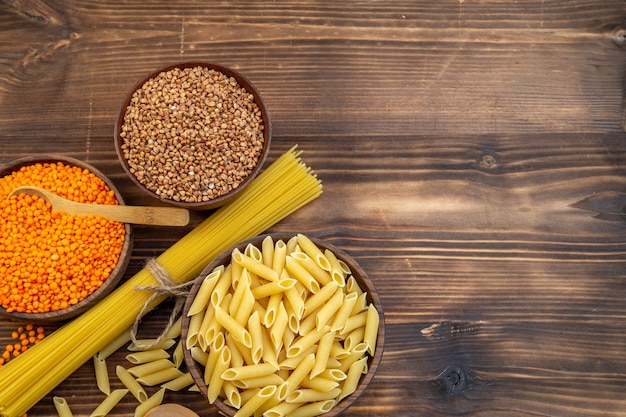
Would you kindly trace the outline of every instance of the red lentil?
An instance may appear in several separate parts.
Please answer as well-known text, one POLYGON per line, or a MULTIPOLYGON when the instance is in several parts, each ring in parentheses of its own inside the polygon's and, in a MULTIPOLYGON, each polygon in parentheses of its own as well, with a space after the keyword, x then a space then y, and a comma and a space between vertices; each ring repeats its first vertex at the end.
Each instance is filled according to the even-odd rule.
POLYGON ((43 326, 36 327, 32 324, 28 324, 25 328, 21 326, 11 333, 11 338, 20 343, 11 343, 6 345, 4 351, 0 357, 0 367, 5 364, 11 359, 18 356, 25 351, 32 345, 37 343, 45 337, 45 330, 43 326))
POLYGON ((84 168, 58 162, 54 163, 38 163, 24 167, 0 179, 0 293, 0 304, 7 312, 42 313, 59 310, 77 303, 95 291, 108 277, 118 261, 124 241, 124 224, 93 216, 77 216, 51 210, 50 203, 36 196, 21 194, 7 198, 14 188, 25 185, 40 186, 72 201, 105 204, 118 204, 114 193, 103 180, 84 168))

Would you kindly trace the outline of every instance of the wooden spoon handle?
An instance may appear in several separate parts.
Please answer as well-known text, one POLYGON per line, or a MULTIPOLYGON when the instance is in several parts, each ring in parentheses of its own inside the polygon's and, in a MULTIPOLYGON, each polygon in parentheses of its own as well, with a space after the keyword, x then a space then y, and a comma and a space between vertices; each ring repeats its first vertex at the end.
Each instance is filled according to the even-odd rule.
POLYGON ((105 205, 75 204, 72 210, 75 215, 99 215, 109 220, 135 224, 169 226, 186 226, 189 222, 189 213, 186 209, 170 207, 145 207, 141 206, 105 205))

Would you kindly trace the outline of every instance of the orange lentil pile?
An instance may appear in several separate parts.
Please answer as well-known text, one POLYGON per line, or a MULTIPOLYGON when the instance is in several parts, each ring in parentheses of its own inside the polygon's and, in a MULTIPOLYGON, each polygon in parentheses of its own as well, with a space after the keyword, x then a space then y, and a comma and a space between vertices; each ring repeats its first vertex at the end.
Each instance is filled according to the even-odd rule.
POLYGON ((7 312, 42 313, 60 310, 77 303, 98 289, 108 277, 117 263, 124 241, 124 225, 95 216, 77 216, 51 210, 50 203, 40 197, 24 194, 8 197, 14 188, 26 185, 36 186, 46 189, 70 200, 87 203, 118 204, 114 193, 102 179, 86 169, 60 162, 52 163, 36 163, 23 167, 0 179, 0 304, 7 312))
POLYGON ((35 327, 32 323, 27 325, 18 327, 11 335, 13 342, 6 345, 4 351, 0 357, 0 367, 7 363, 11 359, 16 357, 27 350, 31 346, 42 340, 45 336, 45 331, 44 327, 40 326, 35 327))

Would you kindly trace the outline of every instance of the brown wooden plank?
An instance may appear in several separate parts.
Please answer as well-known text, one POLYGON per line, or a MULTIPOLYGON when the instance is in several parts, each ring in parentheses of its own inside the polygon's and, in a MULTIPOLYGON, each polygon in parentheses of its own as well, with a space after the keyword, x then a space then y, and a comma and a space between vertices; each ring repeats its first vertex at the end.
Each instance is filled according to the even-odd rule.
MULTIPOLYGON (((242 71, 260 90, 272 115, 274 136, 270 161, 297 143, 325 185, 323 197, 270 229, 277 232, 305 232, 330 241, 355 257, 375 282, 383 302, 387 327, 385 355, 371 388, 345 415, 374 416, 620 416, 626 404, 621 391, 626 381, 624 306, 626 241, 624 237, 626 152, 624 97, 626 4, 618 0, 441 1, 345 2, 200 2, 20 1, 0 2, 0 163, 32 153, 62 152, 87 161, 111 177, 131 204, 154 204, 125 177, 113 150, 113 128, 118 108, 128 90, 148 72, 179 60, 207 59, 242 71)), ((32 416, 53 416, 52 395, 66 396, 76 416, 89 414, 104 395, 97 390, 91 364, 87 363, 28 412, 32 416)), ((162 253, 209 213, 194 213, 190 227, 176 229, 135 228, 135 250, 126 277, 138 271, 148 258, 162 253)), ((219 415, 198 393, 167 393, 167 401, 186 404, 203 416, 219 415)), ((167 303, 142 324, 142 334, 158 334, 169 313, 167 303)), ((7 343, 16 324, 0 318, 0 347, 7 343)), ((137 403, 129 396, 111 414, 131 416, 137 403)), ((116 364, 126 364, 121 350, 108 362, 112 376, 116 364)))

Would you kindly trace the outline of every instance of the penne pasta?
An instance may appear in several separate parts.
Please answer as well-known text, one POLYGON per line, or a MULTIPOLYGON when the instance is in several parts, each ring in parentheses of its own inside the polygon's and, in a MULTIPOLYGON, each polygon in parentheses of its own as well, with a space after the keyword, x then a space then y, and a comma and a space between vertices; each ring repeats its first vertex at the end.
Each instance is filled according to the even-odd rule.
POLYGON ((282 274, 285 264, 287 249, 285 242, 279 239, 275 244, 272 262, 272 268, 280 275, 282 274))
POLYGON ((251 378, 232 381, 236 387, 242 389, 246 389, 261 388, 265 386, 272 385, 279 385, 286 381, 277 375, 278 374, 273 373, 267 375, 251 378))
POLYGON ((329 272, 320 267, 310 256, 303 252, 296 252, 291 254, 291 257, 296 260, 299 264, 303 266, 308 273, 315 278, 316 281, 322 286, 327 284, 333 280, 329 272))
POLYGON ((171 391, 179 391, 190 386, 194 384, 194 380, 192 374, 189 372, 187 372, 182 375, 169 381, 168 381, 161 385, 161 387, 171 391))
POLYGON ((282 401, 297 388, 300 384, 307 376, 313 367, 315 362, 315 355, 312 353, 305 356, 298 366, 293 371, 285 381, 278 388, 278 399, 282 401))
POLYGON ((297 356, 317 343, 323 335, 329 332, 329 328, 330 327, 326 326, 322 328, 311 332, 294 340, 294 341, 291 345, 287 350, 287 356, 288 358, 297 356))
POLYGON ((296 284, 296 280, 291 278, 282 278, 276 281, 271 282, 252 289, 252 293, 255 299, 263 298, 268 297, 275 294, 279 294, 288 290, 292 288, 296 284))
POLYGON ((338 398, 338 402, 339 401, 352 393, 356 390, 357 386, 366 364, 367 357, 363 357, 351 365, 348 371, 347 376, 343 383, 341 388, 341 392, 338 398))
MULTIPOLYGON (((332 252, 325 253, 308 246, 309 238, 299 234, 285 243, 265 237, 258 248, 249 244, 243 252, 234 250, 224 271, 231 271, 228 285, 218 282, 211 293, 203 293, 204 304, 188 321, 203 313, 203 318, 197 330, 197 347, 191 347, 193 357, 204 363, 204 377, 210 404, 220 399, 237 410, 235 415, 261 417, 287 415, 305 416, 323 414, 356 389, 362 375, 368 370, 367 361, 373 354, 380 324, 377 310, 367 300, 367 295, 332 252), (220 330, 211 342, 205 338, 209 329, 220 330)), ((166 382, 162 388, 174 383, 166 382)))
POLYGON ((144 351, 136 352, 126 355, 126 360, 133 364, 138 365, 154 361, 161 359, 167 359, 170 357, 169 353, 162 349, 152 349, 144 351))
POLYGON ((338 286, 334 281, 324 286, 315 294, 306 300, 304 305, 305 309, 304 313, 304 317, 306 317, 314 311, 324 305, 331 296, 336 293, 338 286))
POLYGON ((106 395, 110 395, 110 383, 106 361, 96 355, 93 357, 94 369, 98 388, 106 395))
POLYGON ((311 273, 309 273, 303 265, 295 259, 293 254, 286 256, 285 267, 288 272, 289 272, 290 276, 298 280, 309 291, 314 294, 320 290, 320 284, 311 273))
POLYGON ((222 386, 224 381, 220 376, 229 368, 231 361, 231 354, 229 348, 226 346, 221 350, 216 363, 207 388, 207 397, 210 403, 216 402, 215 401, 222 390, 222 386))
POLYGON ((328 260, 314 242, 309 239, 306 235, 302 234, 297 234, 297 241, 299 246, 310 258, 314 260, 316 264, 326 271, 331 271, 330 263, 328 260))
POLYGON ((273 266, 274 251, 275 245, 271 236, 269 234, 263 241, 261 247, 262 259, 262 263, 268 267, 272 268, 274 270, 277 270, 271 267, 273 266))
POLYGON ((263 356, 264 347, 263 340, 263 331, 258 313, 254 312, 250 317, 248 321, 248 329, 250 333, 252 342, 251 345, 251 352, 252 360, 255 364, 260 362, 263 356))
POLYGON ((314 402, 335 399, 338 397, 341 392, 341 388, 335 388, 326 392, 319 391, 312 389, 299 389, 294 391, 284 400, 288 403, 301 403, 314 402))
POLYGON ((146 375, 158 372, 164 369, 175 368, 175 364, 168 359, 159 359, 153 361, 134 366, 126 369, 128 373, 129 373, 136 378, 142 377, 146 375))
POLYGON ((327 249, 323 252, 330 264, 330 270, 329 272, 332 280, 336 282, 340 287, 344 287, 346 283, 345 278, 346 274, 334 253, 327 249))
POLYGON ((234 417, 245 417, 253 415, 255 410, 257 410, 260 406, 271 398, 274 394, 276 390, 276 385, 271 385, 258 390, 249 400, 245 402, 242 406, 234 415, 234 417))
POLYGON ((59 417, 73 417, 73 414, 65 398, 57 396, 53 396, 53 404, 59 417))
POLYGON ((251 337, 249 332, 234 318, 230 316, 220 307, 215 307, 215 319, 229 332, 233 335, 234 339, 242 343, 245 347, 250 348, 252 343, 251 337))
POLYGON ((321 415, 328 412, 333 408, 335 404, 335 400, 324 400, 319 402, 309 403, 301 406, 290 412, 289 417, 312 417, 321 415))
MULTIPOLYGON (((148 396, 145 390, 125 368, 120 365, 116 366, 116 374, 118 378, 131 394, 141 403, 147 400, 148 396)), ((113 392, 110 394, 113 395, 113 392)))
POLYGON ((379 328, 379 322, 380 318, 378 312, 373 304, 369 304, 367 312, 366 321, 363 339, 367 346, 367 350, 370 356, 374 356, 376 345, 377 336, 379 328))
POLYGON ((347 321, 350 316, 354 306, 358 298, 358 293, 347 293, 344 297, 341 305, 339 309, 333 319, 331 326, 331 331, 338 331, 343 329, 347 321))
POLYGON ((199 313, 205 309, 210 302, 211 295, 217 283, 221 277, 224 271, 224 266, 218 266, 204 278, 200 287, 187 313, 189 317, 199 313))
POLYGON ((172 358, 174 365, 176 368, 180 368, 183 363, 184 359, 184 350, 183 345, 181 340, 179 340, 173 353, 172 354, 172 358))
POLYGON ((334 342, 336 332, 331 330, 331 331, 323 335, 320 339, 316 352, 315 359, 315 363, 311 371, 310 376, 314 377, 322 373, 327 367, 331 349, 334 342))
POLYGON ((174 367, 166 368, 144 376, 137 378, 137 382, 143 385, 148 386, 152 386, 159 385, 177 378, 183 376, 184 374, 182 371, 174 367))
POLYGON ((282 402, 273 406, 267 410, 263 413, 263 417, 283 417, 287 416, 291 412, 296 409, 301 405, 297 403, 292 403, 282 402))
POLYGON ((343 302, 344 294, 342 288, 338 288, 332 296, 328 300, 324 306, 322 306, 316 315, 316 327, 318 331, 329 322, 340 308, 343 302))
POLYGON ((229 264, 224 270, 220 278, 216 284, 211 294, 210 301, 214 308, 221 304, 225 295, 228 291, 231 286, 232 282, 233 273, 232 269, 232 264, 229 264))
POLYGON ((190 317, 188 328, 186 340, 186 346, 195 346, 198 341, 197 340, 199 331, 204 315, 204 311, 194 315, 190 317))
POLYGON ((101 359, 105 359, 115 352, 123 346, 127 344, 131 339, 131 329, 129 328, 122 332, 98 352, 96 356, 101 359))
POLYGON ((135 408, 134 417, 142 417, 146 415, 149 411, 162 404, 165 392, 165 388, 162 388, 147 399, 147 400, 140 404, 135 408))
POLYGON ((234 250, 232 256, 233 261, 238 264, 245 269, 258 276, 268 281, 277 281, 279 277, 278 273, 270 267, 265 265, 246 255, 237 250, 234 250))
POLYGON ((112 409, 118 404, 128 391, 128 389, 118 389, 111 392, 94 410, 90 415, 90 417, 103 417, 107 416, 112 409))
POLYGON ((223 372, 221 376, 223 379, 232 381, 236 380, 240 380, 254 378, 269 375, 274 373, 278 368, 278 367, 272 364, 266 363, 261 364, 247 365, 236 367, 232 367, 223 372))
POLYGON ((234 385, 232 381, 222 381, 222 387, 226 400, 233 407, 237 409, 241 407, 242 402, 240 393, 238 388, 234 385))

